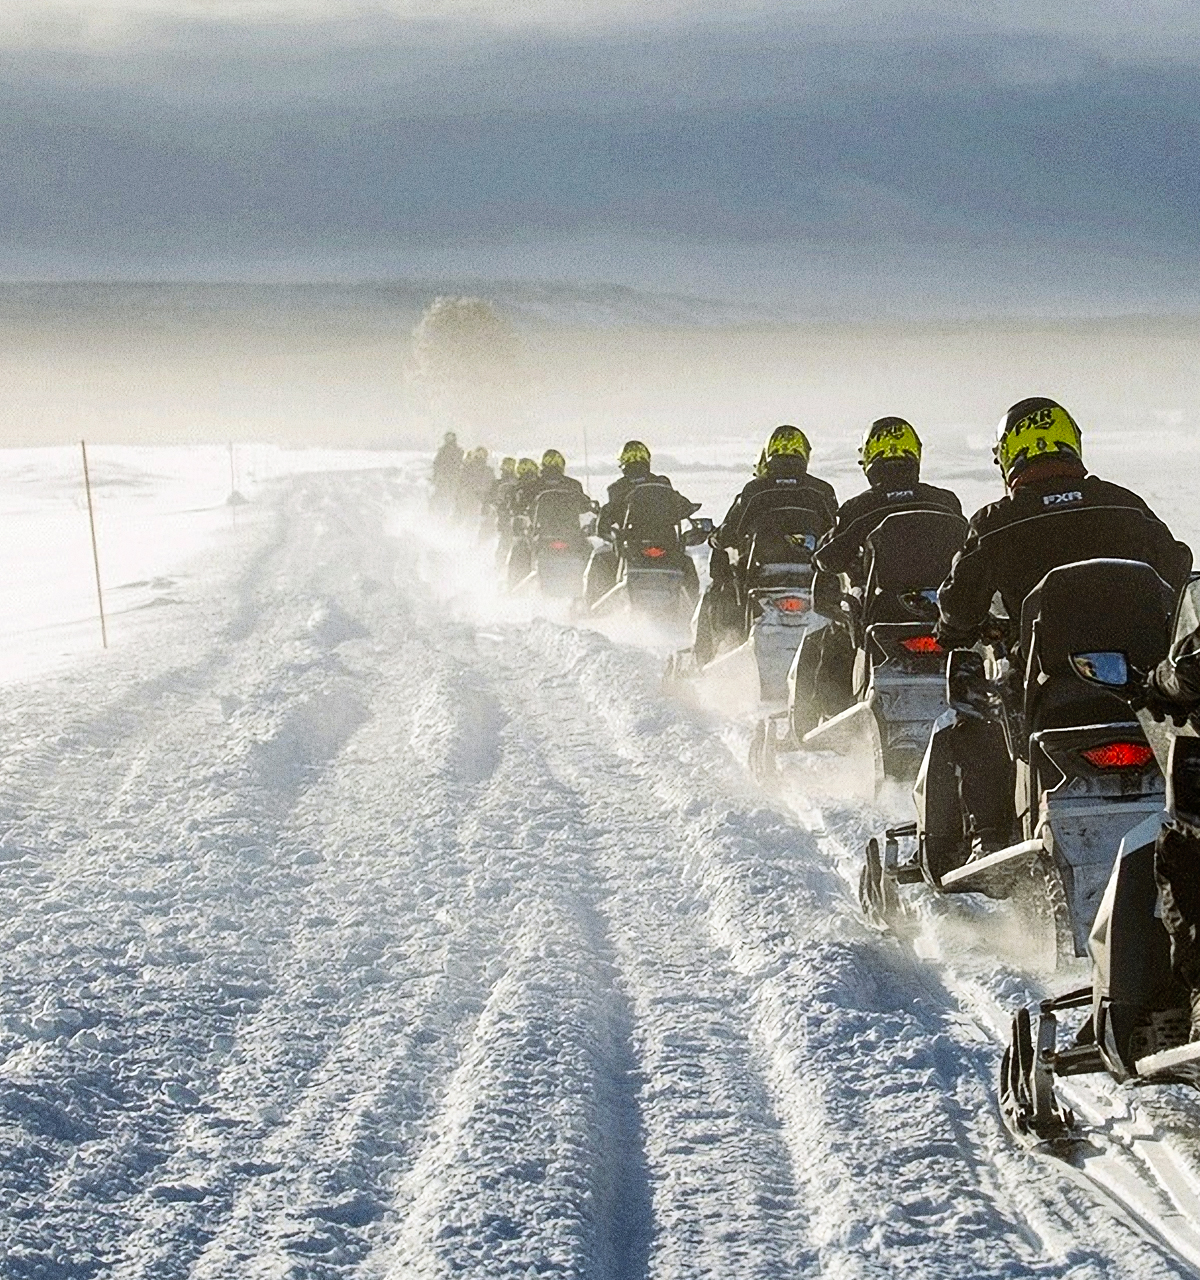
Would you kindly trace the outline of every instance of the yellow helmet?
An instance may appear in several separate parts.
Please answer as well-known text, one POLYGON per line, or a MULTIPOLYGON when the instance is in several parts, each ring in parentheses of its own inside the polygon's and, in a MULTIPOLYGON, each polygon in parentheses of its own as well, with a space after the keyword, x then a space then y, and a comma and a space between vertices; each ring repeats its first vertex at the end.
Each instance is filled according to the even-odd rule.
POLYGON ((1055 401, 1042 397, 1033 397, 1021 401, 1011 407, 997 427, 994 456, 1007 484, 1030 462, 1040 457, 1061 455, 1082 460, 1082 442, 1080 429, 1068 412, 1055 401))
POLYGON ((554 449, 547 449, 544 453, 541 460, 541 472, 554 471, 560 473, 565 472, 566 460, 562 453, 554 449))
POLYGON ((859 462, 864 471, 878 461, 890 459, 908 459, 919 463, 922 455, 921 441, 911 424, 898 417, 890 416, 877 419, 865 430, 859 449, 859 462))
POLYGON ((645 444, 637 440, 630 440, 623 445, 618 458, 619 465, 623 471, 630 467, 641 465, 649 467, 651 460, 650 450, 645 444))
POLYGON ((517 460, 511 456, 506 456, 501 459, 499 470, 500 477, 505 479, 512 478, 516 473, 517 460))
POLYGON ((777 427, 772 433, 765 448, 766 460, 784 456, 799 456, 807 463, 811 454, 811 446, 804 432, 792 425, 786 424, 777 427))
POLYGON ((472 449, 468 456, 472 460, 478 462, 487 462, 488 458, 488 451, 486 447, 481 446, 472 449))
POLYGON ((522 478, 533 475, 537 475, 539 470, 537 462, 533 458, 523 457, 516 463, 516 474, 518 478, 522 478))

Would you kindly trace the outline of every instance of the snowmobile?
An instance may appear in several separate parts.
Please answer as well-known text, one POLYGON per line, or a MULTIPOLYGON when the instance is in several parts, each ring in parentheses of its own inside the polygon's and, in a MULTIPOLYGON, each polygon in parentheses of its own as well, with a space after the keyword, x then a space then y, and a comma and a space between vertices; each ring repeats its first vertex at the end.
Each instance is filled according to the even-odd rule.
POLYGON ((592 614, 606 614, 620 607, 666 621, 689 616, 699 596, 697 573, 687 547, 701 545, 713 531, 713 522, 707 518, 678 517, 679 497, 668 484, 644 483, 631 491, 621 524, 613 530, 611 543, 600 541, 587 566, 584 599, 592 614))
POLYGON ((723 664, 735 663, 748 654, 757 668, 761 700, 780 702, 786 694, 787 673, 801 640, 808 631, 828 625, 828 619, 813 610, 813 552, 830 522, 822 512, 800 505, 796 498, 786 492, 759 495, 773 503, 751 523, 752 529, 737 549, 734 578, 736 593, 731 611, 737 618, 717 657, 701 669, 691 649, 678 651, 667 666, 667 681, 694 677, 706 671, 719 671, 723 664))
POLYGON ((546 489, 536 496, 527 514, 516 516, 513 522, 513 542, 509 552, 507 570, 509 589, 514 592, 535 589, 550 597, 568 599, 580 598, 583 587, 583 574, 592 549, 581 523, 576 496, 569 491, 546 489))
MULTIPOLYGON (((1169 937, 1163 923, 1154 867, 1155 842, 1165 819, 1200 836, 1200 742, 1194 717, 1181 727, 1157 723, 1143 710, 1137 717, 1167 780, 1159 810, 1143 816, 1122 835, 1088 940, 1093 976, 1088 986, 1043 1000, 1035 1012, 1024 1006, 1016 1012, 1000 1072, 1000 1105, 1005 1122, 1016 1137, 1029 1144, 1080 1137, 1070 1108, 1060 1105, 1055 1093, 1054 1078, 1106 1072, 1119 1083, 1184 1083, 1200 1088, 1200 1043, 1190 1041, 1190 992, 1172 977, 1169 937), (1059 1048, 1058 1014, 1083 1008, 1089 1012, 1068 1046, 1059 1048)), ((1135 699, 1144 679, 1125 651, 1087 655, 1079 673, 1092 684, 1121 699, 1135 699)), ((1173 630, 1175 639, 1192 633, 1200 623, 1200 579, 1193 577, 1181 596, 1173 630)))
POLYGON ((810 749, 828 749, 846 753, 861 749, 872 759, 877 783, 886 775, 901 778, 915 777, 933 723, 945 710, 945 653, 933 633, 938 618, 937 592, 968 529, 962 517, 938 510, 895 512, 881 521, 864 540, 865 583, 861 591, 843 590, 840 603, 842 624, 854 649, 853 702, 822 717, 827 695, 821 684, 818 654, 829 638, 813 627, 804 633, 787 675, 787 708, 761 720, 751 748, 751 769, 760 779, 773 776, 778 753, 810 749))
POLYGON ((1060 960, 1084 955, 1119 840, 1132 826, 1162 811, 1164 779, 1143 729, 1104 677, 1120 661, 1147 671, 1167 655, 1173 592, 1149 566, 1136 560, 1096 559, 1064 565, 1049 572, 1022 603, 1020 652, 1027 655, 1024 672, 1004 675, 1003 643, 997 641, 987 662, 977 650, 953 650, 947 664, 948 711, 938 722, 934 734, 964 716, 1000 722, 1015 768, 1015 799, 1022 840, 993 852, 973 849, 954 779, 935 775, 933 734, 914 789, 919 821, 886 831, 881 852, 879 839, 869 841, 859 889, 864 913, 876 923, 895 926, 903 914, 897 886, 923 881, 942 893, 975 892, 998 898, 1028 895, 1031 908, 1048 914, 1060 960), (957 824, 960 837, 954 857, 933 848, 927 833, 957 824), (914 846, 903 858, 901 842, 914 846))

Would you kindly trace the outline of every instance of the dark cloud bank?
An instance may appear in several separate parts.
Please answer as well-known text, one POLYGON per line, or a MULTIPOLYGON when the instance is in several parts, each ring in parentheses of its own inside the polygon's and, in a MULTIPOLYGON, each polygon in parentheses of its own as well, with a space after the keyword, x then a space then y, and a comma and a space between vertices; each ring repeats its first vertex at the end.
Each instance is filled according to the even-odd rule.
POLYGON ((1063 35, 826 28, 769 21, 620 31, 485 33, 381 22, 344 28, 195 29, 190 37, 88 53, 25 48, 0 54, 0 274, 18 277, 373 278, 409 275, 576 277, 766 300, 795 314, 1183 310, 1200 308, 1200 74, 1188 61, 1129 57, 1063 35))

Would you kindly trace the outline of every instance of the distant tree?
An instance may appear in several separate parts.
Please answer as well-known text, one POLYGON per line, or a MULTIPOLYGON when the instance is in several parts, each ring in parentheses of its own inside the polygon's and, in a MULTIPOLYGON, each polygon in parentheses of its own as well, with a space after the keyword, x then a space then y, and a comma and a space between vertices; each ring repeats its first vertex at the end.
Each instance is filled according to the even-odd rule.
POLYGON ((513 325, 489 300, 476 297, 437 296, 414 329, 408 383, 418 405, 436 430, 452 429, 465 434, 461 441, 465 446, 497 440, 497 431, 511 431, 520 424, 528 412, 529 370, 524 343, 513 325))

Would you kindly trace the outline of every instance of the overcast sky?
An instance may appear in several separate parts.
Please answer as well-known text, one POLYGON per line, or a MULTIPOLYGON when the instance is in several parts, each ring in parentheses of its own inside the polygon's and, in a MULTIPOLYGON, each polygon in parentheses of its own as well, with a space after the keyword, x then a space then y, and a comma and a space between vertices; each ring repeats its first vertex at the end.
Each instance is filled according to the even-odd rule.
POLYGON ((997 3, 964 19, 962 3, 744 3, 529 0, 468 4, 310 0, 6 0, 0 12, 0 274, 10 277, 153 276, 304 278, 450 274, 580 277, 699 292, 842 297, 851 308, 904 310, 914 298, 1012 310, 1195 306, 1200 244, 1200 7, 1195 0, 997 3))

